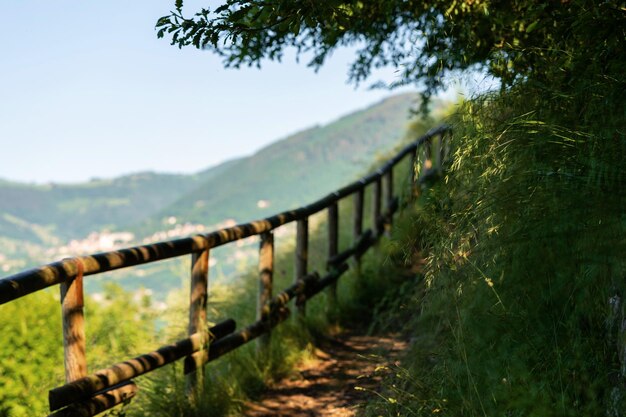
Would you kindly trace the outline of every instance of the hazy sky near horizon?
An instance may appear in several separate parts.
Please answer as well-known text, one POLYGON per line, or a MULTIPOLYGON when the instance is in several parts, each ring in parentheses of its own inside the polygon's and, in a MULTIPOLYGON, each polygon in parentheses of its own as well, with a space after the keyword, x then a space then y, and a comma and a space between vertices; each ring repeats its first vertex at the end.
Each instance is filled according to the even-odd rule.
MULTIPOLYGON (((357 89, 346 83, 348 66, 352 56, 349 51, 339 51, 318 73, 291 58, 281 63, 268 63, 261 69, 225 70, 218 56, 191 48, 179 49, 156 37, 155 21, 173 8, 173 0, 152 0, 85 2, 61 0, 53 2, 22 0, 3 4, 3 23, 0 27, 1 50, 0 65, 0 178, 25 182, 79 182, 95 177, 111 177, 138 171, 195 172, 230 158, 249 154, 271 142, 308 127, 329 122, 392 94, 384 90, 367 90, 367 84, 357 89)), ((196 0, 184 3, 188 13, 207 3, 196 0)), ((395 75, 391 70, 381 74, 390 82, 395 75)))

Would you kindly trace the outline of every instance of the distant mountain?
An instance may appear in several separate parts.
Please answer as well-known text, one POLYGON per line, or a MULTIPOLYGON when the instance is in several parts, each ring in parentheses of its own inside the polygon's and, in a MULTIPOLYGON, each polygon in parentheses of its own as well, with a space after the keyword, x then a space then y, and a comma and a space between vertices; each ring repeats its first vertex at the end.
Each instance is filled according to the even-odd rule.
POLYGON ((79 238, 91 232, 105 229, 118 230, 131 227, 154 215, 177 200, 180 196, 221 173, 239 160, 232 160, 193 175, 165 174, 150 172, 140 172, 108 180, 104 179, 95 179, 87 183, 32 185, 0 180, 0 237, 24 240, 32 243, 51 244, 73 238, 79 238))
POLYGON ((386 153, 395 146, 404 135, 409 121, 409 109, 415 106, 416 95, 404 94, 389 98, 366 109, 353 113, 325 126, 310 128, 269 145, 255 154, 232 163, 192 190, 186 193, 175 202, 159 211, 158 215, 144 223, 142 230, 146 232, 159 227, 167 218, 174 216, 179 221, 206 224, 213 224, 228 218, 243 222, 299 206, 309 202, 355 179, 372 164, 377 153, 386 153))
POLYGON ((54 237, 65 239, 80 237, 92 231, 107 228, 124 228, 141 221, 177 199, 181 193, 194 188, 200 181, 198 176, 159 174, 146 172, 129 175, 111 180, 95 180, 87 183, 74 185, 57 185, 53 184, 36 186, 12 183, 0 183, 0 232, 3 236, 17 238, 39 243, 48 243, 54 237), (46 231, 45 236, 36 230, 46 231))
POLYGON ((97 242, 109 243, 121 236, 123 244, 171 237, 169 230, 176 226, 178 235, 194 233, 197 229, 182 227, 186 224, 212 226, 229 218, 241 223, 307 203, 357 178, 374 162, 376 155, 386 153, 395 146, 404 135, 409 121, 409 109, 416 106, 416 95, 404 94, 391 97, 367 108, 345 116, 325 126, 310 128, 269 145, 251 156, 229 161, 192 175, 183 175, 142 172, 111 179, 95 179, 87 183, 34 185, 0 180, 0 273, 8 273, 59 257, 100 250, 97 242), (113 232, 133 232, 118 235, 113 232), (78 243, 67 244, 74 238, 78 243))

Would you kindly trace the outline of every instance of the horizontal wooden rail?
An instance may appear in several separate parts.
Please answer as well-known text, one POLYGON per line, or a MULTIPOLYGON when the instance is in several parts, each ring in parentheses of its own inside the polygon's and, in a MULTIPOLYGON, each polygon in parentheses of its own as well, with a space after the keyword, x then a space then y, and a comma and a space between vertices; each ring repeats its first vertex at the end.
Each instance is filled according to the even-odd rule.
POLYGON ((313 282, 306 290, 306 294, 307 298, 311 298, 318 293, 328 286, 336 282, 341 275, 349 269, 348 264, 342 263, 344 264, 337 265, 332 271, 322 278, 318 280, 313 282))
POLYGON ((333 267, 337 265, 341 264, 351 257, 364 252, 362 248, 375 238, 372 229, 369 229, 363 232, 354 246, 346 250, 339 253, 335 256, 327 260, 327 267, 333 267))
POLYGON ((110 409, 117 405, 128 401, 136 395, 138 388, 134 382, 130 381, 114 387, 107 391, 97 395, 85 401, 74 403, 67 407, 50 414, 48 417, 89 417, 110 409))
POLYGON ((0 305, 53 285, 59 284, 78 275, 77 262, 84 264, 83 276, 91 275, 177 257, 219 246, 238 240, 270 231, 280 226, 294 221, 301 220, 326 208, 330 205, 380 179, 400 161, 432 137, 447 132, 450 128, 444 125, 430 131, 414 142, 406 146, 378 170, 342 188, 311 204, 263 219, 215 231, 207 234, 146 245, 63 260, 25 271, 0 280, 0 305))
POLYGON ((315 272, 306 276, 293 284, 274 297, 263 310, 263 316, 264 320, 271 320, 273 315, 282 307, 286 306, 289 301, 294 298, 301 295, 305 296, 305 289, 307 284, 313 281, 319 280, 319 274, 315 272))
MULTIPOLYGON (((208 361, 212 361, 229 352, 255 339, 269 330, 267 323, 262 321, 258 321, 238 332, 234 333, 219 340, 212 344, 209 349, 208 361)), ((291 312, 285 307, 280 307, 277 311, 269 327, 274 327, 288 318, 291 312)))
POLYGON ((286 307, 287 302, 302 293, 306 298, 310 298, 337 280, 344 272, 348 270, 348 265, 342 264, 326 276, 320 279, 317 273, 308 275, 299 283, 293 285, 273 299, 268 305, 267 315, 262 319, 250 325, 241 331, 231 334, 212 343, 209 349, 209 361, 214 360, 246 343, 251 341, 265 333, 289 317, 290 312, 286 307))
MULTIPOLYGON (((199 351, 203 346, 202 340, 203 334, 199 332, 187 338, 170 345, 162 347, 157 350, 114 365, 108 368, 98 371, 93 374, 57 388, 52 389, 49 393, 49 405, 51 412, 71 404, 87 400, 102 391, 168 364, 199 351)), ((234 320, 228 319, 209 329, 209 333, 214 340, 218 340, 233 332, 236 325, 234 320)))
MULTIPOLYGON (((197 333, 190 337, 174 344, 163 347, 155 351, 115 365, 73 382, 51 390, 49 394, 50 409, 54 411, 69 405, 84 402, 106 390, 189 355, 202 349, 201 334, 197 333)), ((235 322, 231 318, 209 329, 211 340, 206 362, 210 362, 267 332, 271 328, 285 320, 290 313, 286 306, 289 301, 299 295, 310 298, 335 281, 348 269, 347 264, 341 264, 321 280, 317 273, 310 274, 298 283, 292 285, 268 303, 264 318, 235 333, 235 322)))

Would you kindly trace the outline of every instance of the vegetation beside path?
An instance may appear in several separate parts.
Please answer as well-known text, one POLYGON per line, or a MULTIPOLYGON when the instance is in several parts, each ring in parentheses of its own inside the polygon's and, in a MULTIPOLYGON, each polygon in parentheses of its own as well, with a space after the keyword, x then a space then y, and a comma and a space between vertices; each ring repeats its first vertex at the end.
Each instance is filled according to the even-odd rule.
POLYGON ((625 112, 622 80, 579 73, 578 87, 561 96, 557 89, 530 83, 499 93, 490 93, 462 104, 452 119, 454 135, 447 174, 424 198, 412 228, 419 234, 417 247, 424 248, 426 259, 424 285, 403 294, 391 309, 378 317, 380 323, 399 323, 416 339, 402 366, 408 371, 388 382, 385 398, 369 406, 368 416, 573 416, 624 416, 626 411, 626 256, 626 175, 623 164, 626 159, 625 112))

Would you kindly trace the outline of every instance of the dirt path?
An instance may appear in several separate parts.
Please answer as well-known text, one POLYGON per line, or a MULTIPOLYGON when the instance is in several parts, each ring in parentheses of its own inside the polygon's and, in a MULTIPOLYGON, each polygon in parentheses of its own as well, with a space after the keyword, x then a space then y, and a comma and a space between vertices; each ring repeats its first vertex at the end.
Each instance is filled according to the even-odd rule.
POLYGON ((268 417, 272 416, 297 417, 327 416, 332 417, 351 417, 356 415, 358 410, 373 395, 370 390, 377 390, 384 373, 375 371, 379 366, 395 362, 400 354, 407 347, 405 342, 393 336, 365 336, 346 332, 323 343, 316 351, 314 359, 300 366, 296 375, 281 381, 266 391, 258 403, 246 403, 247 409, 243 415, 249 417, 268 417), (365 389, 354 389, 360 387, 365 389))

